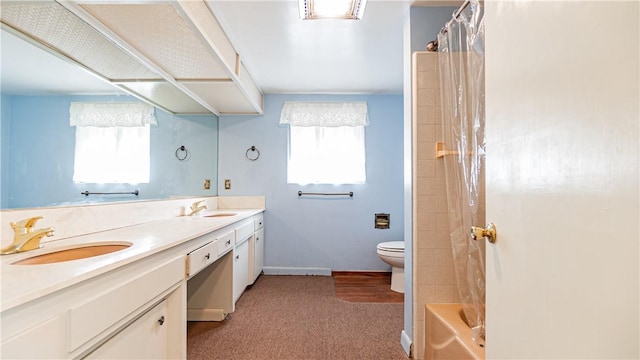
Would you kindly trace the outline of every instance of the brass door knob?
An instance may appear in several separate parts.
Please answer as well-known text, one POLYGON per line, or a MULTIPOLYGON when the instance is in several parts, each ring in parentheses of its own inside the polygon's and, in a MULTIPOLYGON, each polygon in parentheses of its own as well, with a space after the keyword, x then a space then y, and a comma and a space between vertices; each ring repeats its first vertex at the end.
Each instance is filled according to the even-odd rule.
POLYGON ((489 223, 486 229, 479 227, 471 226, 471 238, 477 241, 481 238, 486 238, 491 243, 495 243, 497 238, 497 233, 495 225, 493 223, 489 223))

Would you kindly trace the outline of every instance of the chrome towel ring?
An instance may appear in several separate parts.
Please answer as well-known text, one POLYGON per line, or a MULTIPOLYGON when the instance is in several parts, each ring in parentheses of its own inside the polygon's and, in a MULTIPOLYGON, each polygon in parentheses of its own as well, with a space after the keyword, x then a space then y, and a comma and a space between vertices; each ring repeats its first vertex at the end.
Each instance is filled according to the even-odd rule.
POLYGON ((258 149, 254 146, 251 146, 251 147, 247 149, 245 155, 249 160, 254 161, 258 159, 260 155, 260 153, 258 149), (251 151, 251 155, 250 153, 251 151))
POLYGON ((175 154, 176 158, 180 161, 183 161, 189 158, 190 157, 190 153, 188 149, 183 145, 176 149, 175 154))

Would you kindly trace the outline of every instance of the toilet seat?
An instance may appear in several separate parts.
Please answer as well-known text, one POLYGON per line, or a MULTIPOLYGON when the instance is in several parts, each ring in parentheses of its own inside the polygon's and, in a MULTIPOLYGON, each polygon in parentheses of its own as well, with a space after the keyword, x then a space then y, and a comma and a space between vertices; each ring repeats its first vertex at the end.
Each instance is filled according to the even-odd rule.
POLYGON ((380 250, 387 252, 391 252, 402 253, 404 252, 404 241, 389 241, 391 242, 386 242, 380 243, 377 245, 377 249, 380 250))

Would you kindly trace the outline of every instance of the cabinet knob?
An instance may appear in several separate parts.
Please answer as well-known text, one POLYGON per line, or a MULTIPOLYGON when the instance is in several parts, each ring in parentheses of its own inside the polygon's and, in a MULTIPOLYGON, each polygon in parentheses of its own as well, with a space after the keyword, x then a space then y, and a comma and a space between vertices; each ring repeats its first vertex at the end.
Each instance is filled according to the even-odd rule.
POLYGON ((230 245, 231 244, 231 240, 227 240, 226 243, 226 245, 230 245))
POLYGON ((205 259, 209 260, 210 258, 210 253, 208 253, 205 255, 205 259))
POLYGON ((259 241, 260 240, 259 237, 256 237, 256 241, 259 241))
POLYGON ((240 257, 239 255, 236 255, 235 259, 236 258, 237 261, 240 257))
POLYGON ((165 320, 164 314, 163 316, 161 316, 158 320, 159 325, 162 326, 164 324, 165 320))

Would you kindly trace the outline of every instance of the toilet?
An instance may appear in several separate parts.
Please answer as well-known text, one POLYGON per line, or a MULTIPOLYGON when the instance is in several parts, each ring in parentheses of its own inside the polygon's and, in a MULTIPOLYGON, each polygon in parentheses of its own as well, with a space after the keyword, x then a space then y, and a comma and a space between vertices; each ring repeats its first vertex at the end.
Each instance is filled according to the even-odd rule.
POLYGON ((391 289, 396 292, 404 293, 404 241, 391 241, 377 244, 377 253, 381 260, 392 266, 391 289))

